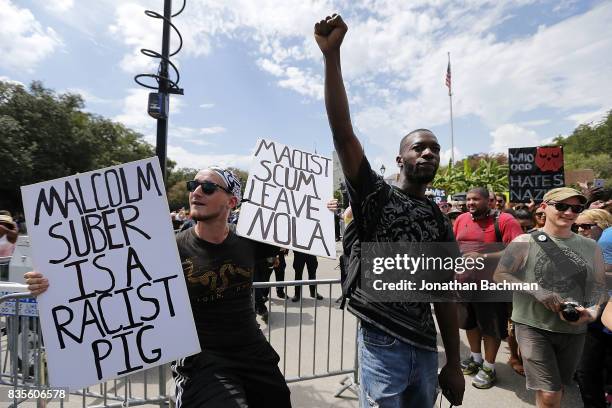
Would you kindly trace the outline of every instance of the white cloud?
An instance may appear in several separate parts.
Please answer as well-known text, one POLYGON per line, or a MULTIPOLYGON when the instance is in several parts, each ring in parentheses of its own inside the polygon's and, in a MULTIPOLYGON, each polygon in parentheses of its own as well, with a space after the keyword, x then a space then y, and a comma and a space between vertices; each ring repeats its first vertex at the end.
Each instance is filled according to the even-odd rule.
POLYGON ((116 100, 103 98, 97 96, 91 92, 85 89, 79 88, 67 88, 64 92, 78 94, 84 99, 85 103, 102 104, 107 104, 116 102, 116 100))
POLYGON ((59 48, 62 44, 60 37, 51 27, 43 27, 29 9, 18 7, 8 0, 0 0, 0 50, 2 54, 0 61, 0 68, 8 69, 14 71, 32 71, 43 60, 59 48))
POLYGON ((537 120, 533 120, 516 123, 520 126, 529 127, 531 127, 542 126, 550 123, 552 121, 549 119, 541 119, 537 120))
POLYGON ((574 121, 577 126, 581 124, 597 122, 603 119, 606 114, 610 109, 610 107, 588 112, 582 112, 571 115, 568 116, 568 119, 574 121))
MULTIPOLYGON (((393 157, 400 137, 412 128, 442 126, 448 122, 448 101, 444 79, 447 61, 446 51, 451 51, 453 73, 454 115, 456 119, 473 118, 489 129, 491 137, 505 132, 516 137, 520 133, 529 140, 535 134, 531 128, 546 125, 560 116, 577 123, 595 119, 610 106, 607 89, 612 89, 612 79, 609 74, 612 61, 612 2, 603 2, 586 12, 508 39, 497 38, 498 28, 512 23, 516 11, 537 2, 533 0, 498 2, 479 0, 456 2, 449 0, 403 2, 391 0, 365 0, 358 2, 339 0, 260 0, 194 0, 189 2, 188 11, 173 20, 185 37, 185 46, 179 57, 206 56, 229 40, 245 42, 256 65, 273 78, 277 86, 294 91, 307 99, 321 100, 323 95, 323 74, 322 57, 312 36, 313 23, 334 10, 346 10, 344 17, 350 27, 342 49, 342 65, 355 125, 361 136, 393 157), (539 118, 522 122, 517 119, 526 116, 539 118), (546 118, 536 111, 545 108, 546 118)), ((140 47, 159 49, 160 23, 143 15, 144 3, 133 1, 118 6, 111 32, 130 49, 121 62, 122 68, 132 73, 155 71, 156 61, 137 55, 140 47)), ((497 149, 505 148, 502 140, 483 135, 483 147, 490 143, 497 149)), ((575 1, 569 0, 561 11, 572 11, 575 1)))
POLYGON ((448 148, 450 149, 442 150, 440 153, 440 165, 448 165, 449 162, 451 158, 451 150, 454 151, 454 161, 455 163, 463 159, 466 156, 456 147, 453 148, 455 149, 448 148))
MULTIPOLYGON (((127 95, 123 100, 122 112, 112 119, 123 124, 141 133, 145 136, 145 140, 151 143, 155 144, 156 136, 155 137, 156 120, 147 114, 148 95, 149 91, 141 88, 133 88, 127 90, 127 95)), ((170 97, 170 115, 174 115, 180 113, 183 103, 180 98, 174 98, 170 97)), ((179 133, 181 128, 177 128, 179 133)), ((174 130, 171 128, 169 133, 174 130)))
POLYGON ((11 84, 25 87, 26 85, 19 81, 17 81, 5 76, 0 76, 0 81, 11 84))
POLYGON ((493 141, 490 147, 492 152, 501 153, 507 153, 508 148, 514 148, 532 146, 538 146, 544 143, 543 139, 534 131, 522 127, 515 124, 504 124, 490 133, 493 138, 493 141))
POLYGON ((174 145, 168 145, 168 157, 177 162, 177 167, 202 168, 212 165, 229 166, 237 167, 243 169, 247 169, 249 168, 252 156, 251 155, 223 154, 199 154, 189 151, 183 147, 174 145))
POLYGON ((65 12, 73 8, 74 4, 74 0, 46 0, 44 3, 44 7, 48 10, 56 13, 60 13, 65 12))
POLYGON ((225 128, 221 126, 213 126, 211 127, 200 128, 198 133, 207 135, 214 134, 222 133, 226 131, 226 128, 225 128))
POLYGON ((200 104, 199 107, 203 109, 209 109, 214 107, 216 105, 213 103, 203 103, 205 104, 200 104))

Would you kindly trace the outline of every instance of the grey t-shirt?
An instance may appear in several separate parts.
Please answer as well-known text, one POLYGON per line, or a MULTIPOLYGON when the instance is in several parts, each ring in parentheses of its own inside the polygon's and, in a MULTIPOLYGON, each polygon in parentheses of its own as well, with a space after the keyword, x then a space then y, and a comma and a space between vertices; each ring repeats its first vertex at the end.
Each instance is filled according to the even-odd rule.
MULTIPOLYGON (((595 241, 573 233, 570 238, 564 238, 550 237, 560 248, 565 255, 582 268, 571 268, 574 270, 557 270, 555 265, 530 235, 528 242, 513 243, 516 245, 529 245, 528 256, 523 267, 516 272, 516 276, 524 282, 533 282, 538 283, 539 287, 556 293, 563 299, 576 301, 587 305, 597 292, 597 283, 595 279, 594 258, 597 245, 595 241)), ((513 295, 513 305, 512 320, 519 323, 554 332, 576 334, 586 332, 587 324, 576 326, 563 321, 558 314, 548 309, 531 295, 523 292, 515 291, 513 295)))

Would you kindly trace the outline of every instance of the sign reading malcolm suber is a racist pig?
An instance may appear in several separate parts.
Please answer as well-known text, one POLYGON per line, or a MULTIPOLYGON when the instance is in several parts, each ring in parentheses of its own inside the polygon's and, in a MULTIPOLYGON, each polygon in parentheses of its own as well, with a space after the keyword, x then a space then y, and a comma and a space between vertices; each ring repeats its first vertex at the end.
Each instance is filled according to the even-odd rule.
POLYGON ((38 298, 39 312, 48 361, 50 386, 75 389, 139 371, 196 353, 200 349, 172 227, 160 168, 156 157, 23 187, 22 193, 28 229, 31 236, 33 265, 49 279, 49 289, 38 298))

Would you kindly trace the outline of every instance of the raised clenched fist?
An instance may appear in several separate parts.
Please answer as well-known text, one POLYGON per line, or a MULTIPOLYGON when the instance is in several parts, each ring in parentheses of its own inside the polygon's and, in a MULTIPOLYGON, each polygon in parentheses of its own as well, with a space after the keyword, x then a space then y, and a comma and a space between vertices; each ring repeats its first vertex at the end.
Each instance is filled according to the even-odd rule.
POLYGON ((314 25, 314 32, 316 41, 323 54, 326 55, 331 52, 338 51, 341 45, 348 28, 346 24, 338 14, 333 14, 332 16, 328 16, 314 25))

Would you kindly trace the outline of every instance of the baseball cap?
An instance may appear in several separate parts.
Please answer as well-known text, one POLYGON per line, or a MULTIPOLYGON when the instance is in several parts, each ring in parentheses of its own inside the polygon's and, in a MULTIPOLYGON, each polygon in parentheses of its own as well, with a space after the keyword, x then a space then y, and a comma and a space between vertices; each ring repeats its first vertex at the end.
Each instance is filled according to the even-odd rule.
POLYGON ((587 202, 587 198, 583 194, 577 190, 569 187, 558 187, 560 188, 555 188, 548 191, 543 197, 543 202, 556 201, 561 201, 567 199, 571 197, 577 197, 583 205, 587 202))

